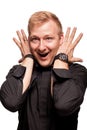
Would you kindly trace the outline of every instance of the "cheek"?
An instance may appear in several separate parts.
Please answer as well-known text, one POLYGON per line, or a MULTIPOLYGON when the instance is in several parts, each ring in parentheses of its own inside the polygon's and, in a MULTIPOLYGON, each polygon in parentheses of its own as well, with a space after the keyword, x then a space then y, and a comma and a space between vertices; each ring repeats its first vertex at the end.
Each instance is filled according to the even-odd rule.
POLYGON ((31 53, 33 52, 33 47, 31 43, 29 45, 31 53))
POLYGON ((58 44, 60 43, 55 43, 53 47, 52 45, 52 51, 54 54, 55 56, 57 52, 60 45, 58 44))
POLYGON ((53 51, 54 50, 58 50, 59 46, 59 45, 58 41, 56 44, 55 42, 52 46, 53 51))
POLYGON ((36 48, 35 44, 31 44, 30 42, 29 46, 31 51, 35 50, 36 48))

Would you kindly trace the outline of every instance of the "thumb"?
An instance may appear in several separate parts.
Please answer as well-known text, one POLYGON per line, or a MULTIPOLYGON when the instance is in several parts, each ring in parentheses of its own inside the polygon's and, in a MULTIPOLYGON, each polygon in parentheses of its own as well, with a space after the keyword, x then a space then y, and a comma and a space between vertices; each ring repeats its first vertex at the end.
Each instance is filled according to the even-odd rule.
POLYGON ((73 57, 70 62, 83 62, 83 59, 75 57, 73 57))

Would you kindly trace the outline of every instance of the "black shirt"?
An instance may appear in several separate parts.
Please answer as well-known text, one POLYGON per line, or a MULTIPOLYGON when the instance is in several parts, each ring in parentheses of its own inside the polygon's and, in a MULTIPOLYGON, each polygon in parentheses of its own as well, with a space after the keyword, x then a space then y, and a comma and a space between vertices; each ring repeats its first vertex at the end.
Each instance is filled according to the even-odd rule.
POLYGON ((53 67, 44 68, 37 65, 34 65, 34 69, 33 71, 31 83, 29 87, 24 94, 22 94, 22 90, 23 84, 22 80, 26 70, 26 68, 20 65, 13 66, 11 70, 9 72, 6 78, 6 81, 2 84, 0 92, 1 94, 1 101, 4 106, 9 110, 13 112, 18 111, 19 117, 19 122, 17 130, 77 130, 78 118, 78 113, 80 109, 80 105, 81 105, 83 101, 87 83, 87 71, 85 67, 81 65, 74 63, 76 64, 70 64, 69 66, 69 70, 61 69, 53 69, 53 67), (53 77, 53 96, 51 96, 51 74, 53 77))

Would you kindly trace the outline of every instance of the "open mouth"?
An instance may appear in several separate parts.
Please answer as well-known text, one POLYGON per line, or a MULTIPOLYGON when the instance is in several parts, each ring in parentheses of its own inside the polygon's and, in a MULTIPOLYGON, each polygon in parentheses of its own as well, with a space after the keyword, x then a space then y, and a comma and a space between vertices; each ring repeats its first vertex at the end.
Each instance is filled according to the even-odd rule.
POLYGON ((44 53, 44 54, 39 53, 39 56, 41 57, 45 57, 49 54, 48 53, 44 53))

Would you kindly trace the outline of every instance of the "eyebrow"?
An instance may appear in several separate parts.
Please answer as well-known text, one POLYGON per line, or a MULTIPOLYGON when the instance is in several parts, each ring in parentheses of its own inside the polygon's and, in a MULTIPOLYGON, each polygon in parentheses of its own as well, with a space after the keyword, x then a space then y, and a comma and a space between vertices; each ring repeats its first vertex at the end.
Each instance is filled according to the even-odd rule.
MULTIPOLYGON (((51 34, 47 34, 42 37, 52 36, 52 37, 56 35, 51 34)), ((31 35, 30 38, 36 37, 41 38, 39 36, 35 35, 31 35)))

